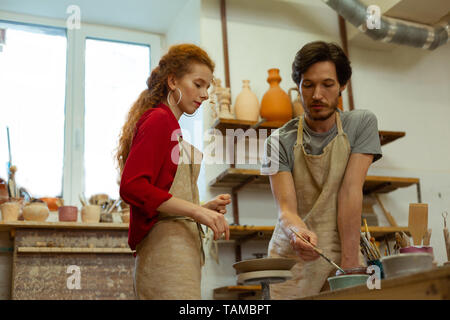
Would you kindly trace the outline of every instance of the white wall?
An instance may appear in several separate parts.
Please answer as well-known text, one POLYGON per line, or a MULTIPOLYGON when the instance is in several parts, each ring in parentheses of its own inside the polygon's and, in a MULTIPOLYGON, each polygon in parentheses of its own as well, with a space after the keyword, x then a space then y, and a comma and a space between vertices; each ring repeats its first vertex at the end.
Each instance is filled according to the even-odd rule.
MULTIPOLYGON (((450 128, 447 124, 450 115, 449 102, 450 74, 449 45, 432 52, 408 47, 395 46, 394 51, 371 51, 349 43, 349 49, 354 73, 352 79, 354 99, 356 108, 372 110, 377 116, 380 130, 405 131, 407 136, 382 148, 384 157, 370 168, 369 174, 421 178, 422 201, 429 204, 429 227, 433 229, 431 244, 434 248, 436 261, 441 265, 446 259, 442 231, 443 225, 441 213, 444 209, 450 211, 450 143, 450 128)), ((294 85, 290 77, 291 65, 296 52, 307 42, 318 40, 340 42, 337 16, 329 7, 315 3, 310 6, 277 1, 227 0, 227 21, 232 103, 241 90, 242 80, 249 79, 251 88, 260 101, 268 86, 266 81, 268 68, 277 67, 283 80, 280 85, 286 91, 294 85)), ((224 69, 219 0, 202 0, 201 43, 215 61, 217 66, 215 74, 224 84, 224 69)), ((245 189, 239 193, 240 224, 257 225, 274 225, 276 220, 276 208, 269 187, 266 191, 245 189)), ((220 244, 220 265, 211 259, 207 261, 203 274, 203 297, 211 300, 213 288, 235 284, 236 278, 232 264, 234 260, 234 250, 232 245, 220 244)), ((392 214, 400 226, 407 226, 409 203, 417 202, 416 188, 413 186, 380 196, 385 206, 392 214)), ((253 258, 252 253, 265 252, 268 242, 252 242, 243 246, 243 259, 253 258)), ((206 183, 210 181, 228 166, 206 165, 206 183)), ((202 198, 206 200, 220 193, 231 190, 207 189, 202 192, 202 198)), ((204 110, 204 131, 211 126, 210 111, 207 106, 204 110)), ((375 207, 381 224, 387 225, 379 207, 375 207)), ((230 204, 228 221, 232 222, 232 209, 230 204)), ((343 105, 347 106, 347 97, 345 93, 343 105)))

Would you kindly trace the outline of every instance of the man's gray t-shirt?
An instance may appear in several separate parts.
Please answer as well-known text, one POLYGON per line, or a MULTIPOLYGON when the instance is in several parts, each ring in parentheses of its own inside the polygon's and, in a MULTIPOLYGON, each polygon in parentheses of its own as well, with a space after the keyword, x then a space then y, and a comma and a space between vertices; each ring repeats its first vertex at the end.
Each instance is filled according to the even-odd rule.
MULTIPOLYGON (((343 112, 339 110, 343 128, 343 130, 347 135, 351 148, 351 153, 374 154, 373 163, 381 158, 382 154, 376 117, 370 110, 356 110, 343 112)), ((266 139, 264 147, 264 158, 262 159, 261 174, 266 175, 271 175, 281 171, 292 171, 294 164, 294 154, 293 150, 297 139, 298 122, 300 118, 294 118, 275 131, 266 139)), ((330 143, 337 134, 337 128, 336 124, 328 132, 322 133, 318 133, 311 130, 303 119, 303 143, 305 151, 309 154, 316 155, 322 154, 324 147, 330 143)))

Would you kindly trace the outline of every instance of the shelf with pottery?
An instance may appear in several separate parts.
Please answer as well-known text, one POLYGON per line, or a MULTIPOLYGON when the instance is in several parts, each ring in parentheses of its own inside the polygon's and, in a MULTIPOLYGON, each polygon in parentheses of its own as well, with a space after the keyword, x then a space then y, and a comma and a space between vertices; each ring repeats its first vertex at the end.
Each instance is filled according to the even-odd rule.
MULTIPOLYGON (((209 186, 215 188, 239 188, 246 186, 262 187, 267 188, 270 184, 268 175, 261 175, 259 169, 250 169, 228 168, 225 170, 209 183, 209 186)), ((421 179, 415 178, 392 177, 386 176, 366 176, 363 191, 364 194, 379 193, 389 193, 399 188, 403 188, 419 184, 421 179)))
POLYGON ((71 222, 55 222, 23 221, 0 221, 0 231, 8 231, 16 229, 77 229, 81 229, 108 230, 128 230, 128 223, 108 223, 104 222, 98 223, 71 222))
POLYGON ((127 253, 131 254, 132 250, 128 248, 101 248, 79 247, 36 247, 18 247, 17 250, 18 253, 77 253, 103 253, 107 254, 116 253, 127 253))
MULTIPOLYGON (((230 240, 235 241, 242 243, 246 241, 253 240, 270 240, 271 237, 274 230, 274 226, 258 226, 236 225, 230 225, 230 240)), ((369 226, 368 229, 372 236, 378 239, 384 239, 386 236, 390 238, 393 237, 396 232, 404 232, 408 235, 410 235, 408 227, 391 226, 369 226)), ((366 231, 364 227, 360 227, 362 232, 366 231)))
MULTIPOLYGON (((214 121, 210 129, 215 129, 220 131, 222 135, 226 135, 226 130, 230 129, 234 130, 241 129, 245 131, 251 128, 254 129, 264 129, 268 130, 267 136, 271 134, 269 130, 277 129, 286 123, 282 121, 252 121, 235 119, 223 118, 219 118, 214 121)), ((380 140, 382 146, 394 141, 405 136, 407 133, 400 131, 391 131, 379 130, 379 134, 380 140)), ((256 131, 257 135, 260 132, 256 131)))

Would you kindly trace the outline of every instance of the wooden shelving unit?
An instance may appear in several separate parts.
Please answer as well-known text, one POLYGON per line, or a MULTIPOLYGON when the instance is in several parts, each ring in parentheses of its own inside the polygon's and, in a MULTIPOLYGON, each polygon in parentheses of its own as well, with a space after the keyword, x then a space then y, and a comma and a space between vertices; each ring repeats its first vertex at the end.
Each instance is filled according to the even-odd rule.
MULTIPOLYGON (((225 170, 209 183, 210 188, 211 187, 239 189, 239 190, 245 186, 259 187, 266 188, 270 185, 268 176, 261 175, 259 170, 255 169, 246 169, 228 168, 225 170)), ((417 189, 418 202, 421 202, 420 187, 420 179, 416 178, 388 177, 390 176, 367 176, 365 182, 363 189, 363 194, 380 193, 386 193, 391 192, 397 189, 416 185, 417 189)))
MULTIPOLYGON (((271 237, 274 230, 274 226, 254 226, 230 225, 230 239, 240 243, 251 240, 270 240, 271 237)), ((368 227, 370 234, 377 239, 384 239, 386 236, 390 238, 397 232, 404 232, 408 235, 410 234, 407 227, 395 227, 373 226, 368 227)), ((364 232, 365 230, 362 226, 360 231, 364 232)))
POLYGON ((117 230, 128 230, 129 224, 127 223, 94 223, 72 222, 53 222, 21 221, 11 221, 7 222, 3 221, 0 221, 0 231, 8 231, 20 228, 28 229, 31 228, 56 229, 84 229, 117 230))
MULTIPOLYGON (((247 121, 232 119, 226 119, 220 118, 215 121, 211 127, 211 129, 216 129, 220 131, 223 135, 226 135, 226 129, 230 129, 235 130, 239 129, 246 130, 251 128, 256 129, 268 129, 268 136, 271 130, 277 129, 283 125, 283 122, 273 122, 261 121, 257 122, 247 121)), ((405 132, 397 131, 379 131, 381 145, 385 145, 396 140, 405 136, 405 132)))

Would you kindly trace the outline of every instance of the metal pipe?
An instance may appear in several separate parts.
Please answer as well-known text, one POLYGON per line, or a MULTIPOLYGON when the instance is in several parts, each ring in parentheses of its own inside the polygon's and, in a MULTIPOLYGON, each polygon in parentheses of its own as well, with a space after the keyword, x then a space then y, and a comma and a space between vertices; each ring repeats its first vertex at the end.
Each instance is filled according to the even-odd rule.
POLYGON ((346 20, 368 36, 377 41, 388 42, 425 49, 432 50, 449 42, 450 38, 450 14, 448 14, 439 22, 432 26, 418 23, 413 24, 404 20, 380 16, 380 23, 379 28, 368 29, 367 24, 367 7, 358 0, 321 0, 326 4, 333 9, 346 20))

